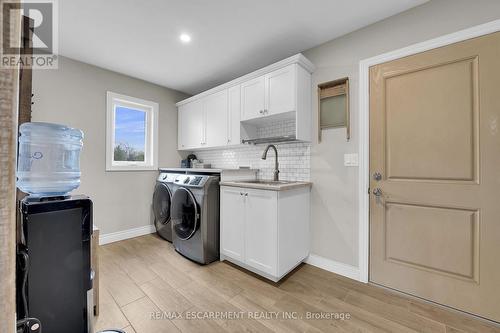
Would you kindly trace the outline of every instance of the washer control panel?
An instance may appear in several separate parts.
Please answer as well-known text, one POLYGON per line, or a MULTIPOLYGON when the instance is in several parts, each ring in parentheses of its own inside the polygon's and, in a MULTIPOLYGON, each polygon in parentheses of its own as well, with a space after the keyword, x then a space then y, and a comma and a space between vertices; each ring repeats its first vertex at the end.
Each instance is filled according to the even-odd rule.
POLYGON ((197 175, 177 175, 174 182, 175 184, 190 187, 203 187, 206 182, 207 178, 207 176, 197 175))

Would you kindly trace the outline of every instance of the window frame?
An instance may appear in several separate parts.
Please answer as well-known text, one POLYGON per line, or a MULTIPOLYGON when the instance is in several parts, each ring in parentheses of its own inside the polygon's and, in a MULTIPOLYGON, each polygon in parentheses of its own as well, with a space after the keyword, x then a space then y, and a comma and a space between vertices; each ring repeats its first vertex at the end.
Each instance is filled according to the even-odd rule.
POLYGON ((106 171, 136 171, 157 170, 158 166, 158 134, 159 112, 159 104, 155 102, 107 91, 106 100, 106 171), (145 162, 135 161, 114 161, 115 131, 115 116, 117 106, 128 108, 145 112, 145 149, 144 154, 145 158, 145 162))

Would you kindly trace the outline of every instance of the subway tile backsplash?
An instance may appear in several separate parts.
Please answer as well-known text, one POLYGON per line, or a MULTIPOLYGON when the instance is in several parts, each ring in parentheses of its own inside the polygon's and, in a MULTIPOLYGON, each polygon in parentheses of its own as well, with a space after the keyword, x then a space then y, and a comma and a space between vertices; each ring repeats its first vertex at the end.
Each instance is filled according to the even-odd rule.
MULTIPOLYGON (((196 157, 206 163, 210 163, 213 168, 237 168, 241 166, 248 166, 259 171, 257 176, 261 179, 272 179, 274 168, 274 150, 269 150, 267 160, 261 160, 262 154, 266 147, 265 143, 258 145, 243 145, 212 150, 194 151, 196 157)), ((278 150, 280 177, 281 180, 299 181, 310 181, 310 143, 297 142, 276 144, 278 150)), ((269 137, 282 135, 293 134, 295 130, 295 120, 270 123, 271 124, 258 128, 257 133, 258 137, 269 137)))
POLYGON ((280 120, 269 123, 263 126, 257 127, 257 137, 260 138, 289 135, 294 135, 296 127, 296 122, 294 118, 289 120, 280 120))

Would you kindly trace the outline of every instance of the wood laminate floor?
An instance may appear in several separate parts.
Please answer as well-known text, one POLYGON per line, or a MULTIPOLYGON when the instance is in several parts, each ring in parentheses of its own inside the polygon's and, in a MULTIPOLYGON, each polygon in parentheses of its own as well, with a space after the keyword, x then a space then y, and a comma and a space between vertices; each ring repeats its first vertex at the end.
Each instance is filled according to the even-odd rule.
POLYGON ((219 262, 204 266, 197 265, 176 253, 171 244, 152 234, 128 240, 114 243, 100 247, 100 270, 101 274, 100 305, 100 314, 96 321, 96 331, 108 328, 120 328, 128 333, 195 332, 409 332, 438 332, 447 333, 480 332, 500 332, 500 326, 451 310, 396 293, 373 285, 360 283, 309 265, 302 265, 278 284, 268 282, 230 264, 219 262))

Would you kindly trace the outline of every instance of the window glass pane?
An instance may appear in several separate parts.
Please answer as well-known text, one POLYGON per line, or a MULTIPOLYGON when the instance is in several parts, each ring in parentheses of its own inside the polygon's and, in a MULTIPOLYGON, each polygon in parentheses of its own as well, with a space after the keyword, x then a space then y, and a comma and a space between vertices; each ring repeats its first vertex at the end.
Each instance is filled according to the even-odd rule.
POLYGON ((114 161, 132 161, 145 162, 146 123, 146 112, 129 108, 118 106, 115 109, 114 161))
POLYGON ((320 104, 320 120, 321 128, 338 127, 342 126, 346 126, 346 95, 340 95, 321 99, 320 104))

